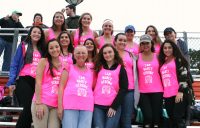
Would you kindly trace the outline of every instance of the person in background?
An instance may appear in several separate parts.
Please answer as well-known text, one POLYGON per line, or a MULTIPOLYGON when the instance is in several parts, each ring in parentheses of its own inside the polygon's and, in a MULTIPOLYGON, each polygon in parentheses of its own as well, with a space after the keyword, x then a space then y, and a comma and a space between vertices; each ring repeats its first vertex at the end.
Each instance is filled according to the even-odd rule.
POLYGON ((146 34, 150 35, 154 44, 155 52, 156 53, 158 54, 160 49, 161 43, 162 45, 162 40, 160 38, 158 31, 156 27, 152 25, 150 25, 146 28, 145 33, 146 34))
POLYGON ((163 44, 162 43, 159 56, 160 66, 160 72, 163 84, 164 90, 164 101, 166 110, 169 117, 169 127, 172 128, 186 128, 186 112, 188 104, 192 102, 190 101, 189 100, 189 86, 191 86, 191 82, 188 73, 188 65, 189 65, 187 61, 181 53, 179 49, 175 43, 171 40, 165 40, 163 44))
POLYGON ((144 118, 143 125, 144 128, 159 128, 160 126, 161 117, 163 101, 162 96, 163 98, 163 88, 159 72, 159 63, 158 58, 156 53, 154 53, 154 44, 150 35, 146 34, 140 37, 140 45, 141 53, 139 53, 138 58, 137 64, 138 74, 139 87, 140 95, 139 107, 140 107, 144 118))
POLYGON ((134 41, 134 36, 136 32, 134 26, 130 25, 129 25, 125 27, 125 34, 127 38, 127 41, 126 50, 130 52, 135 55, 139 54, 139 45, 135 42, 134 41))
POLYGON ((93 69, 94 68, 94 64, 95 58, 98 53, 96 45, 93 39, 89 38, 85 40, 84 45, 86 47, 88 51, 88 57, 86 61, 86 64, 88 67, 93 69))
POLYGON ((45 39, 47 43, 48 41, 53 39, 57 39, 57 38, 62 31, 66 31, 65 20, 65 18, 62 12, 55 12, 54 16, 53 17, 53 25, 48 29, 44 31, 45 35, 45 39))
POLYGON ((43 18, 42 14, 38 13, 35 13, 34 15, 33 22, 31 26, 27 26, 26 28, 29 28, 33 26, 38 26, 42 28, 47 28, 49 27, 44 24, 43 23, 43 18))
POLYGON ((74 54, 75 63, 68 66, 63 72, 61 77, 61 81, 59 87, 58 108, 58 115, 60 119, 61 121, 62 119, 62 127, 65 128, 91 128, 92 118, 94 106, 93 87, 94 89, 94 71, 89 68, 85 65, 85 63, 88 57, 88 53, 86 47, 81 45, 80 45, 75 48, 74 52, 73 56, 74 54))
POLYGON ((66 20, 65 18, 66 27, 69 29, 77 29, 79 26, 79 20, 80 16, 78 15, 76 15, 76 6, 72 5, 67 5, 65 9, 62 9, 63 14, 66 10, 66 15, 68 16, 66 20))
POLYGON ((96 61, 95 62, 95 68, 94 68, 97 73, 97 80, 96 85, 94 91, 94 103, 93 124, 92 128, 117 128, 120 119, 121 111, 121 105, 128 88, 128 79, 126 71, 124 67, 123 61, 120 56, 119 54, 112 44, 108 43, 110 44, 105 44, 100 50, 96 61))
POLYGON ((170 40, 172 40, 178 47, 185 58, 189 61, 189 56, 188 47, 186 43, 179 38, 178 40, 176 39, 177 37, 176 31, 171 27, 167 27, 166 29, 165 27, 164 34, 165 39, 170 40))
POLYGON ((134 112, 134 90, 137 83, 137 77, 136 62, 136 58, 133 54, 133 53, 126 51, 127 39, 126 35, 123 33, 118 33, 115 37, 114 44, 119 54, 123 60, 124 65, 127 72, 128 80, 128 91, 126 94, 122 103, 121 109, 122 109, 121 113, 120 128, 131 128, 131 121, 133 116, 132 116, 134 112))
POLYGON ((64 68, 64 64, 61 57, 59 57, 61 52, 61 46, 55 39, 48 41, 46 49, 47 53, 46 52, 45 58, 40 59, 39 63, 37 67, 37 71, 35 88, 35 92, 32 103, 31 109, 33 121, 34 128, 60 128, 60 123, 59 119, 57 115, 58 99, 58 90, 61 74, 64 68))
POLYGON ((45 41, 44 34, 43 30, 39 27, 38 26, 34 26, 30 28, 28 35, 25 41, 21 42, 18 47, 14 57, 12 61, 10 70, 9 79, 7 83, 7 86, 11 89, 9 90, 14 90, 16 87, 15 93, 17 97, 19 104, 19 106, 23 107, 23 109, 17 121, 16 128, 30 128, 31 126, 32 121, 31 110, 31 104, 34 92, 35 92, 35 86, 36 68, 40 59, 44 56, 45 47, 45 41))
POLYGON ((62 57, 64 62, 71 64, 73 63, 72 56, 73 50, 74 50, 73 46, 69 33, 66 31, 62 31, 58 37, 58 39, 57 39, 61 46, 61 55, 62 57))
POLYGON ((90 29, 90 25, 92 21, 92 15, 89 13, 83 13, 80 18, 79 23, 79 27, 71 33, 71 39, 72 37, 74 47, 76 47, 78 45, 83 45, 85 40, 88 38, 96 39, 95 38, 99 35, 96 33, 97 32, 90 29))
POLYGON ((98 49, 100 49, 104 44, 109 43, 113 44, 114 40, 113 31, 113 21, 109 19, 105 19, 107 20, 104 20, 102 27, 103 32, 102 32, 101 36, 97 37, 95 40, 95 41, 97 45, 98 49))
MULTIPOLYGON (((12 60, 11 56, 12 54, 13 40, 14 36, 12 35, 6 36, 8 35, 4 36, 6 35, 0 35, 0 57, 2 54, 4 50, 3 62, 2 67, 2 71, 8 71, 10 70, 11 58, 12 60)), ((19 19, 20 16, 22 16, 22 13, 18 11, 13 11, 11 16, 9 16, 9 15, 0 19, 0 27, 3 28, 24 28, 22 24, 19 19)), ((5 30, 1 30, 0 32, 3 33, 14 33, 13 30, 8 30, 10 31, 5 30)))

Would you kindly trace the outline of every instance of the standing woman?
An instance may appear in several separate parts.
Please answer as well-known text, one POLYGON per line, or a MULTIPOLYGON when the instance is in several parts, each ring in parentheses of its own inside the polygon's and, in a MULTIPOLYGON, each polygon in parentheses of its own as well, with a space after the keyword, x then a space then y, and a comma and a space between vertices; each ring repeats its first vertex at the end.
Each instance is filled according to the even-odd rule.
POLYGON ((72 35, 73 44, 75 48, 78 45, 83 45, 85 40, 88 38, 90 38, 94 39, 98 36, 96 32, 90 29, 90 25, 92 21, 92 15, 89 13, 83 13, 80 18, 79 21, 79 28, 72 32, 71 37, 72 35))
POLYGON ((85 46, 86 46, 88 53, 88 57, 86 61, 86 65, 91 68, 94 68, 94 60, 97 54, 97 48, 93 39, 89 38, 85 40, 84 45, 85 46))
POLYGON ((143 121, 144 128, 156 128, 160 127, 160 123, 162 108, 162 103, 163 89, 160 76, 159 73, 159 64, 158 60, 157 55, 154 51, 154 47, 153 43, 151 39, 151 36, 146 34, 147 35, 142 35, 140 38, 140 48, 142 52, 140 53, 139 53, 137 65, 138 71, 139 84, 140 98, 139 105, 141 109, 144 119, 144 123, 143 121))
POLYGON ((34 95, 32 104, 31 108, 34 128, 60 128, 60 123, 59 119, 57 115, 58 97, 58 87, 60 80, 61 74, 63 70, 63 65, 62 60, 59 56, 61 52, 61 48, 59 43, 54 39, 48 42, 46 49, 47 52, 44 59, 43 57, 39 62, 37 69, 36 82, 35 95, 34 95))
POLYGON ((120 124, 120 128, 131 128, 131 124, 132 116, 134 108, 134 92, 135 86, 137 83, 137 77, 136 62, 136 58, 132 53, 125 50, 126 49, 127 41, 126 35, 123 33, 118 33, 115 37, 114 43, 117 50, 119 54, 123 60, 128 77, 128 91, 126 94, 122 104, 121 120, 120 124))
POLYGON ((31 126, 32 121, 31 110, 31 104, 33 96, 35 90, 35 86, 36 68, 40 59, 44 54, 45 49, 44 48, 45 41, 44 34, 43 30, 39 27, 38 26, 34 26, 30 28, 30 29, 26 39, 21 43, 20 43, 18 47, 15 55, 11 64, 9 79, 7 85, 12 90, 14 90, 16 84, 16 95, 18 99, 19 103, 20 106, 23 107, 23 111, 21 113, 17 122, 16 128, 30 128, 31 126))
POLYGON ((57 39, 57 38, 62 31, 66 31, 65 21, 65 17, 64 17, 63 13, 58 11, 57 13, 56 11, 53 17, 53 22, 52 20, 53 24, 52 27, 48 28, 50 29, 45 30, 45 41, 48 42, 53 39, 57 39))
POLYGON ((100 49, 104 44, 109 43, 113 44, 114 40, 113 31, 113 21, 109 19, 105 19, 107 20, 104 20, 102 27, 103 32, 101 36, 96 38, 96 40, 94 40, 98 43, 96 43, 98 48, 100 49))
POLYGON ((63 31, 59 34, 58 38, 59 39, 57 39, 61 46, 61 55, 63 59, 63 61, 68 63, 71 64, 73 63, 72 58, 72 53, 74 49, 73 46, 69 33, 67 31, 63 31))
POLYGON ((125 34, 127 38, 127 41, 126 50, 130 52, 135 55, 138 55, 139 53, 139 45, 135 42, 134 41, 134 37, 136 32, 134 26, 130 25, 129 25, 125 27, 125 34))
POLYGON ((161 47, 159 56, 159 60, 161 65, 160 72, 161 75, 164 88, 164 93, 165 107, 169 116, 169 122, 170 128, 186 128, 186 123, 185 125, 186 119, 186 112, 188 104, 190 103, 189 98, 188 89, 191 84, 191 82, 188 73, 188 67, 189 65, 185 58, 184 58, 176 44, 173 41, 169 40, 165 40, 161 47))
POLYGON ((150 25, 146 28, 145 33, 146 34, 150 35, 154 44, 155 53, 159 54, 160 48, 160 47, 162 43, 161 39, 160 39, 158 31, 156 27, 152 25, 150 25))
POLYGON ((119 55, 119 54, 112 44, 105 44, 100 50, 98 56, 95 66, 95 71, 98 73, 97 80, 94 92, 94 100, 95 104, 94 107, 93 124, 92 128, 117 128, 118 126, 119 121, 121 113, 121 105, 128 88, 128 80, 126 71, 124 67, 123 61, 119 55))
POLYGON ((62 127, 65 128, 91 128, 92 118, 94 106, 94 101, 93 92, 92 87, 93 89, 93 84, 94 72, 89 68, 85 65, 86 60, 88 57, 88 53, 86 47, 80 45, 75 48, 74 53, 75 64, 69 65, 68 64, 68 69, 63 71, 60 84, 59 87, 58 108, 58 115, 59 117, 62 121, 62 127))

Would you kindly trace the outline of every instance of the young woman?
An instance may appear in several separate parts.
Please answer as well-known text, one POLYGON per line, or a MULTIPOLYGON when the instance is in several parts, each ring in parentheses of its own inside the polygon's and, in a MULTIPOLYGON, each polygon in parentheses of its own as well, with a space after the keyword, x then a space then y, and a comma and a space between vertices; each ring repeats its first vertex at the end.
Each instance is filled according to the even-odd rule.
POLYGON ((72 58, 72 53, 74 49, 73 46, 69 33, 67 31, 63 31, 59 34, 58 38, 59 39, 57 39, 61 46, 61 55, 63 59, 63 61, 68 63, 71 64, 73 63, 72 58))
POLYGON ((145 33, 146 34, 150 35, 154 44, 155 53, 159 54, 160 47, 162 43, 161 39, 160 39, 158 31, 156 27, 152 25, 150 25, 146 28, 145 33))
POLYGON ((68 66, 67 70, 64 70, 62 74, 61 81, 59 86, 58 115, 59 117, 62 121, 62 127, 65 128, 91 128, 92 118, 94 106, 94 101, 93 92, 92 87, 93 89, 93 80, 94 72, 89 68, 85 65, 85 63, 88 57, 88 53, 86 47, 84 46, 80 46, 80 45, 75 48, 74 53, 75 64, 69 65, 68 66))
POLYGON ((103 32, 101 36, 96 38, 95 42, 98 42, 96 43, 98 48, 100 49, 104 44, 109 43, 113 44, 114 40, 113 31, 113 21, 109 19, 105 19, 107 20, 104 20, 102 27, 103 32))
POLYGON ((162 103, 163 89, 160 76, 159 73, 159 65, 158 58, 156 53, 154 53, 154 46, 150 35, 146 34, 147 35, 142 35, 140 38, 140 48, 142 52, 140 53, 139 53, 137 65, 138 71, 139 84, 140 98, 139 105, 141 109, 144 119, 144 123, 143 121, 144 128, 158 128, 160 123, 162 108, 162 103))
POLYGON ((72 32, 71 37, 72 35, 71 39, 72 38, 74 46, 75 48, 78 45, 83 45, 85 40, 88 38, 90 38, 94 39, 98 36, 96 32, 90 29, 90 25, 92 21, 92 15, 89 13, 83 13, 80 18, 79 23, 79 28, 72 32))
POLYGON ((35 86, 36 68, 40 59, 44 54, 45 49, 44 48, 45 41, 44 34, 43 30, 39 27, 38 26, 34 26, 30 28, 30 29, 26 39, 18 46, 16 53, 11 64, 11 66, 9 78, 7 85, 11 90, 15 89, 15 84, 16 86, 16 95, 18 99, 19 103, 20 106, 23 107, 23 111, 21 113, 17 122, 16 128, 24 128, 22 127, 30 128, 31 126, 32 121, 31 110, 31 104, 33 96, 35 90, 35 86), (19 79, 16 78, 18 77, 19 79))
POLYGON ((86 65, 91 68, 94 68, 94 60, 97 54, 97 48, 93 39, 89 38, 85 40, 84 45, 84 47, 85 45, 88 51, 88 57, 86 61, 86 65))
POLYGON ((47 30, 45 32, 45 38, 46 42, 47 42, 53 39, 57 39, 57 38, 62 31, 66 31, 65 20, 65 18, 62 12, 55 12, 54 16, 53 17, 53 23, 52 27, 51 27, 47 30))
POLYGON ((48 42, 46 49, 47 53, 44 58, 41 59, 39 63, 37 68, 36 83, 35 94, 33 100, 31 109, 32 113, 33 121, 34 128, 60 128, 60 123, 59 119, 57 115, 58 97, 58 87, 60 80, 61 74, 63 70, 63 67, 62 58, 60 57, 59 56, 61 52, 61 48, 59 43, 54 39, 48 42))
POLYGON ((130 25, 129 25, 125 27, 125 34, 127 38, 127 41, 126 50, 130 52, 135 55, 137 55, 139 52, 139 45, 135 42, 133 41, 135 33, 136 33, 134 26, 130 25))
POLYGON ((119 54, 112 44, 105 44, 100 50, 98 56, 95 66, 95 69, 98 74, 97 79, 97 80, 94 92, 94 103, 95 101, 93 120, 93 128, 117 128, 121 113, 121 107, 120 107, 124 97, 127 91, 128 85, 128 80, 126 71, 124 67, 123 61, 119 55, 119 54))
POLYGON ((188 88, 191 83, 188 73, 188 63, 181 53, 179 49, 175 43, 173 41, 169 40, 165 40, 163 44, 162 43, 159 56, 160 66, 160 73, 161 75, 164 88, 165 107, 169 116, 170 128, 186 128, 185 120, 186 118, 186 112, 189 101, 187 100, 189 100, 188 96, 189 96, 188 92, 188 88))
POLYGON ((136 62, 136 58, 132 53, 125 50, 126 49, 127 41, 126 35, 123 33, 118 33, 115 37, 114 44, 119 54, 123 60, 128 77, 128 91, 125 96, 124 100, 123 100, 121 108, 122 108, 121 117, 120 128, 131 128, 131 124, 132 116, 134 108, 134 92, 135 86, 137 82, 137 77, 136 62))

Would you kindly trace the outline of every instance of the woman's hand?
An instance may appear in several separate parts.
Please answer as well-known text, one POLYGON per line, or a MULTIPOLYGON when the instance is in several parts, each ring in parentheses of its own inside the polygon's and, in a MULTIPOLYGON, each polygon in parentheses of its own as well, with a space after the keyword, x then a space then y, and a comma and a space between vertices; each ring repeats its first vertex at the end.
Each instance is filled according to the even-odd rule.
POLYGON ((44 112, 44 106, 41 104, 36 104, 36 117, 41 120, 43 117, 45 113, 44 112))
POLYGON ((63 107, 58 107, 57 112, 59 119, 62 120, 63 116, 63 107))
POLYGON ((16 86, 14 85, 10 85, 9 88, 9 95, 12 96, 13 96, 13 92, 16 88, 16 86))
POLYGON ((178 103, 183 101, 183 93, 182 92, 178 92, 178 93, 175 98, 175 103, 178 103))
POLYGON ((109 109, 107 115, 108 117, 112 117, 115 116, 116 112, 114 109, 110 108, 109 109))

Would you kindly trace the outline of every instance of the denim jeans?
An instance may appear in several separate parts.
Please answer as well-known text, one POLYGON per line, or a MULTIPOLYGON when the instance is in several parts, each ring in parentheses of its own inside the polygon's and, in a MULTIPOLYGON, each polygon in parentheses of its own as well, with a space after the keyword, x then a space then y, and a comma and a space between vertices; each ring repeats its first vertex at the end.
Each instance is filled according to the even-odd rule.
POLYGON ((12 42, 8 42, 3 39, 0 37, 0 57, 2 54, 4 50, 3 62, 2 67, 2 71, 9 71, 10 69, 11 60, 12 50, 12 45, 13 43, 12 42))
POLYGON ((93 112, 84 110, 64 110, 64 113, 62 121, 62 127, 65 128, 91 128, 92 118, 93 112))
POLYGON ((119 123, 121 112, 121 107, 118 108, 116 112, 115 116, 111 117, 107 117, 107 115, 108 109, 98 108, 100 107, 96 107, 94 108, 93 119, 93 124, 92 128, 117 128, 119 123))
POLYGON ((121 107, 121 115, 120 124, 120 128, 131 128, 131 125, 132 115, 134 111, 134 90, 132 91, 127 92, 124 98, 124 100, 121 107))

